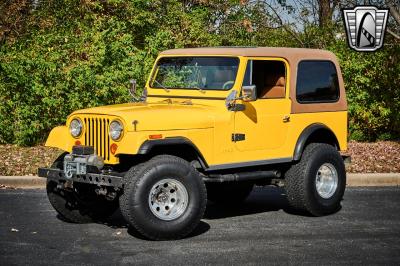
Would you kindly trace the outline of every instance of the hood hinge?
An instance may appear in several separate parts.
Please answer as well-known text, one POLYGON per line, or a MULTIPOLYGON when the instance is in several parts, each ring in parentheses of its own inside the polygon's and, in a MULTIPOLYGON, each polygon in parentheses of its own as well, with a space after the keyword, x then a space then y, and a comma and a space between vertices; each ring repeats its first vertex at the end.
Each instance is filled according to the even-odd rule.
POLYGON ((239 133, 233 133, 232 136, 232 142, 244 141, 245 139, 245 134, 239 133))

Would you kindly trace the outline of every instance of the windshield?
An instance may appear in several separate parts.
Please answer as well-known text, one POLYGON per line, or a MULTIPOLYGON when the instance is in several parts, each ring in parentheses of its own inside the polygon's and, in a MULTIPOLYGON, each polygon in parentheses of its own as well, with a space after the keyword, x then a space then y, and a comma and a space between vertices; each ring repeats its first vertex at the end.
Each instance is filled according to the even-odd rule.
POLYGON ((154 88, 175 89, 190 89, 213 90, 228 90, 232 88, 235 81, 239 63, 239 59, 230 57, 165 57, 158 60, 152 79, 151 78, 150 87, 154 88))

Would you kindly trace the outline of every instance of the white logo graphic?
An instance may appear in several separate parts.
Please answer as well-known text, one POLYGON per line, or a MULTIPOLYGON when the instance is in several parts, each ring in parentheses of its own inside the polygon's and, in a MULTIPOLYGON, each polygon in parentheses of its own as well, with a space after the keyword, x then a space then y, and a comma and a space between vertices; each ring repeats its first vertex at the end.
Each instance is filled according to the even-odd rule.
POLYGON ((374 6, 358 6, 353 9, 343 9, 343 15, 345 22, 349 46, 357 51, 374 51, 382 47, 388 14, 388 9, 379 9, 374 6))

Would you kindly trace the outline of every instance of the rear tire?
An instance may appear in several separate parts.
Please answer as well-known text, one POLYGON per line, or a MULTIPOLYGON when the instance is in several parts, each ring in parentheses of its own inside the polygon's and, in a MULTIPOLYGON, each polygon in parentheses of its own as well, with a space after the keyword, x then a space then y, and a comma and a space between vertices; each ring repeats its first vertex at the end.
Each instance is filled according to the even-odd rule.
POLYGON ((321 216, 337 212, 341 208, 340 204, 344 194, 346 183, 346 174, 343 160, 337 150, 331 145, 320 143, 311 143, 305 149, 299 162, 291 166, 285 175, 285 188, 288 200, 291 207, 298 211, 307 212, 315 216, 321 216))
POLYGON ((144 163, 131 168, 126 175, 125 180, 124 192, 120 199, 120 208, 125 220, 141 234, 149 239, 158 240, 179 239, 184 237, 191 233, 199 223, 204 213, 206 207, 207 197, 205 185, 199 173, 186 161, 178 157, 167 155, 159 155, 144 163))
POLYGON ((228 182, 224 183, 206 183, 208 200, 216 204, 227 205, 232 205, 241 203, 246 200, 248 196, 249 196, 253 189, 254 184, 247 182, 228 182))

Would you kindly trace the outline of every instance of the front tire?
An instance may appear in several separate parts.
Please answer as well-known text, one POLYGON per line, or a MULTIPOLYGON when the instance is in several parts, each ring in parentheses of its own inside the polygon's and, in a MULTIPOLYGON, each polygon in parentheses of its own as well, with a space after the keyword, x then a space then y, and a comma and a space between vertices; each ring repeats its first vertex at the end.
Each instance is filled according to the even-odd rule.
POLYGON ((346 183, 346 175, 344 163, 338 151, 331 145, 320 143, 311 143, 305 149, 299 162, 291 166, 285 175, 285 188, 288 200, 291 207, 298 211, 307 212, 315 216, 321 216, 337 212, 341 206, 340 204, 344 194, 346 183))
POLYGON ((76 183, 73 188, 67 190, 57 187, 58 183, 48 179, 46 188, 49 201, 53 207, 62 217, 66 221, 74 223, 87 223, 104 220, 113 214, 118 209, 118 200, 110 201, 96 194, 93 187, 87 184, 80 184, 76 183))
MULTIPOLYGON (((93 186, 86 184, 75 183, 73 188, 68 189, 59 188, 58 182, 49 179, 47 182, 46 188, 48 199, 52 206, 63 219, 69 222, 76 223, 87 223, 104 220, 113 214, 118 209, 118 200, 114 200, 110 201, 98 196, 95 192, 93 186)), ((63 169, 63 162, 64 158, 67 153, 63 153, 52 163, 52 168, 63 169)))
POLYGON ((178 157, 167 155, 161 155, 153 158, 147 162, 133 167, 129 170, 125 177, 124 193, 120 198, 120 208, 125 220, 140 233, 149 239, 158 240, 179 239, 185 237, 194 230, 203 216, 206 206, 207 197, 205 185, 199 173, 186 161, 178 157))

